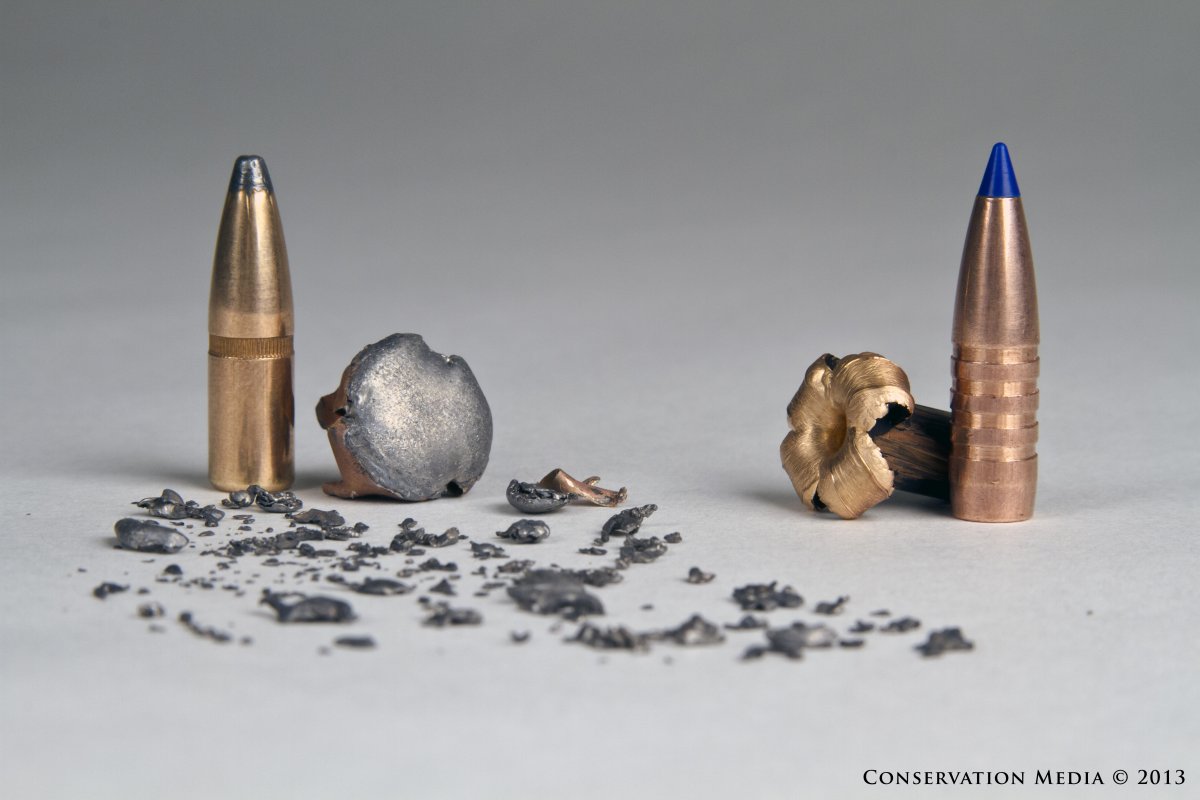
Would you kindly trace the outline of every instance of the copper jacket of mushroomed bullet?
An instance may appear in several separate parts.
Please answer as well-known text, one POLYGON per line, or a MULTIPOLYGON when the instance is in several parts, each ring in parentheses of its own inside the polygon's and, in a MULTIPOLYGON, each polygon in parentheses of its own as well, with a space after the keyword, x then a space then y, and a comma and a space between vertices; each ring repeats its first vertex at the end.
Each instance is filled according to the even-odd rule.
POLYGON ((960 269, 953 327, 950 481, 952 514, 962 519, 985 522, 1008 522, 1028 519, 1033 511, 1037 480, 1039 325, 1034 270, 1022 202, 1005 144, 995 145, 970 220, 960 269))
POLYGON ((273 186, 263 158, 243 155, 236 160, 220 223, 213 266, 209 313, 208 404, 209 426, 209 478, 214 487, 231 492, 255 483, 270 491, 287 489, 294 478, 293 443, 294 413, 293 390, 293 305, 287 254, 273 186))

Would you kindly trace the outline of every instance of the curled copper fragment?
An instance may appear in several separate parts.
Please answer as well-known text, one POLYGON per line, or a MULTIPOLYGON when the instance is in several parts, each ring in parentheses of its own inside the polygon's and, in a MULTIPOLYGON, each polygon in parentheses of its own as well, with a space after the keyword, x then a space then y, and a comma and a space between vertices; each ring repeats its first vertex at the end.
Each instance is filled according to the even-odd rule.
POLYGON ((615 491, 597 486, 601 478, 593 476, 580 480, 573 477, 561 469, 554 469, 539 481, 540 486, 570 495, 573 502, 580 502, 605 507, 614 507, 626 501, 627 491, 624 486, 615 491))
POLYGON ((907 376, 900 367, 878 354, 866 352, 839 359, 829 354, 822 355, 808 369, 801 386, 787 407, 790 430, 780 446, 782 462, 798 495, 810 509, 831 511, 845 519, 853 519, 893 493, 895 475, 870 432, 882 421, 893 425, 910 417, 915 407, 907 376))

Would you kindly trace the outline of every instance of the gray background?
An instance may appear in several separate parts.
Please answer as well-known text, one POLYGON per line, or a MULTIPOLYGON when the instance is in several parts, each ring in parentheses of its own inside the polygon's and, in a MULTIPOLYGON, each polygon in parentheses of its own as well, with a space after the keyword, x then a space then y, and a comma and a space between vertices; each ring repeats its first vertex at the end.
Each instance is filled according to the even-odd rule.
MULTIPOLYGON (((1196 209, 1200 7, 1193 3, 461 3, 418 4, 4 4, 0 34, 1 397, 8 421, 0 486, 6 518, 0 594, 0 771, 16 797, 518 796, 860 796, 866 769, 1074 770, 1100 771, 1113 797, 1146 790, 1111 785, 1113 769, 1178 768, 1200 783, 1195 597, 1196 209), (722 623, 737 619, 731 587, 778 577, 813 601, 850 593, 853 616, 881 606, 966 630, 977 652, 925 662, 910 651, 917 638, 872 639, 862 652, 815 653, 801 663, 736 661, 749 633, 715 650, 606 655, 559 643, 549 624, 490 598, 481 630, 425 630, 412 598, 355 603, 377 651, 317 656, 334 631, 279 627, 244 599, 154 585, 161 564, 111 550, 110 524, 166 484, 206 503, 219 496, 205 485, 205 318, 212 248, 230 164, 243 151, 264 155, 274 176, 291 258, 297 317, 297 488, 306 502, 367 521, 381 544, 410 513, 434 530, 456 523, 478 540, 508 524, 503 485, 560 466, 631 487, 631 500, 661 505, 651 532, 683 531, 686 542, 603 593, 611 622, 647 629, 699 611, 722 623), (853 524, 803 511, 777 461, 787 401, 818 354, 880 351, 907 368, 918 403, 947 406, 950 311, 967 214, 991 144, 1010 144, 1037 257, 1043 336, 1041 479, 1037 517, 1017 526, 958 523, 934 502, 899 495, 853 524), (421 332, 434 349, 465 356, 491 400, 497 430, 489 472, 468 497, 415 507, 329 501, 318 489, 336 470, 310 410, 360 346, 396 331, 421 332), (150 586, 167 608, 255 638, 254 647, 214 646, 172 625, 156 637, 135 619, 133 594, 96 602, 89 589, 103 579, 150 586), (719 574, 706 588, 679 580, 694 563, 719 574), (508 645, 509 629, 532 630, 528 646, 508 645)), ((570 509, 533 557, 576 566, 605 512, 570 509)))

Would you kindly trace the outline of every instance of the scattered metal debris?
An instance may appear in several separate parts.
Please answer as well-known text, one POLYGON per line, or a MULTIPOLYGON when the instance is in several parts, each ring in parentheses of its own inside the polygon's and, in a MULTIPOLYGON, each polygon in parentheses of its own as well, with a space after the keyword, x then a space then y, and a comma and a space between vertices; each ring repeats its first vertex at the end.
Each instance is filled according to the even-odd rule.
POLYGON ((245 490, 237 490, 229 493, 229 497, 221 501, 224 507, 237 509, 256 505, 265 513, 293 514, 303 508, 303 503, 293 492, 283 491, 272 493, 255 484, 250 486, 245 490))
POLYGON ((119 546, 123 549, 144 552, 158 552, 170 554, 178 552, 188 545, 189 538, 174 528, 164 526, 152 520, 141 520, 130 518, 124 518, 115 523, 114 528, 119 546))
POLYGON ((556 489, 543 487, 532 483, 525 483, 514 479, 509 482, 506 492, 506 497, 508 501, 514 508, 523 513, 541 514, 559 510, 571 500, 571 496, 556 489))
POLYGON ((705 584, 710 582, 715 579, 715 574, 703 571, 698 567, 693 566, 689 570, 686 581, 691 584, 705 584))
POLYGON ((534 565, 534 561, 527 559, 514 559, 496 567, 496 573, 501 574, 519 574, 525 572, 534 565))
POLYGON ((602 615, 604 611, 602 603, 597 597, 586 590, 584 580, 574 572, 554 569, 537 569, 529 571, 508 588, 507 593, 523 610, 545 615, 557 614, 569 620, 574 620, 586 615, 602 615))
POLYGON ((522 519, 515 522, 504 531, 497 532, 495 536, 520 544, 534 544, 545 540, 550 534, 550 528, 546 523, 539 520, 527 519, 522 519))
POLYGON ((94 597, 104 600, 110 595, 128 591, 129 586, 108 582, 104 582, 93 589, 92 593, 94 597))
POLYGON ((581 481, 574 478, 561 469, 554 469, 540 480, 539 486, 568 495, 573 502, 588 504, 605 507, 614 507, 625 501, 627 494, 625 487, 615 490, 604 489, 598 486, 600 478, 596 476, 591 476, 581 481))
POLYGON ((947 652, 962 651, 969 651, 974 649, 974 643, 966 639, 958 627, 949 627, 939 630, 930 632, 927 641, 915 647, 924 657, 935 657, 947 652))
POLYGON ((874 623, 862 620, 856 620, 855 624, 850 628, 850 632, 856 634, 864 633, 873 631, 875 627, 874 623))
POLYGON ((351 606, 346 602, 332 598, 317 596, 307 596, 297 592, 275 593, 265 588, 260 603, 267 605, 275 611, 278 621, 282 623, 332 622, 339 623, 353 620, 355 615, 351 606))
POLYGON ((613 567, 600 567, 575 570, 568 570, 572 575, 576 576, 587 585, 598 588, 622 581, 623 577, 622 573, 613 567))
POLYGON ((401 531, 393 537, 390 547, 394 551, 410 551, 415 547, 425 547, 440 548, 454 545, 463 538, 458 528, 454 527, 449 528, 442 534, 429 534, 411 518, 406 518, 400 525, 401 531))
POLYGON ((769 611, 778 608, 797 608, 801 606, 804 599, 789 586, 785 586, 781 589, 776 589, 776 580, 768 584, 750 584, 734 589, 732 598, 745 610, 769 611))
POLYGON ((638 507, 634 507, 624 510, 612 516, 604 525, 597 544, 604 544, 613 536, 629 536, 638 533, 644 520, 654 513, 659 508, 654 504, 649 504, 638 507))
POLYGON ((663 540, 669 544, 677 544, 682 543, 683 539, 682 535, 678 531, 664 535, 663 540))
POLYGON ((213 505, 201 506, 197 502, 184 500, 178 493, 170 489, 164 489, 160 496, 145 498, 132 504, 148 511, 151 515, 171 520, 180 520, 189 518, 202 520, 207 527, 215 527, 224 516, 224 512, 213 505))
POLYGON ((578 551, 580 554, 597 556, 602 556, 606 555, 608 551, 606 549, 594 546, 579 548, 578 551))

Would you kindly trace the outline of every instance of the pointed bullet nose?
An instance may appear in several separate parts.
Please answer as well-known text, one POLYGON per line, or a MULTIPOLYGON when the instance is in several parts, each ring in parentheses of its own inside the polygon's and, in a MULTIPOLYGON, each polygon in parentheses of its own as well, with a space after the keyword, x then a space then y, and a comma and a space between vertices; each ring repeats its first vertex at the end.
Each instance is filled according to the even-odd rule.
POLYGON ((1003 198, 1008 197, 1021 197, 1008 151, 1007 146, 1002 142, 994 144, 989 161, 985 170, 979 192, 979 196, 1003 198))
POLYGON ((256 155, 245 155, 238 157, 235 163, 229 187, 229 192, 242 191, 248 192, 259 191, 266 191, 273 192, 273 185, 264 159, 256 155))

